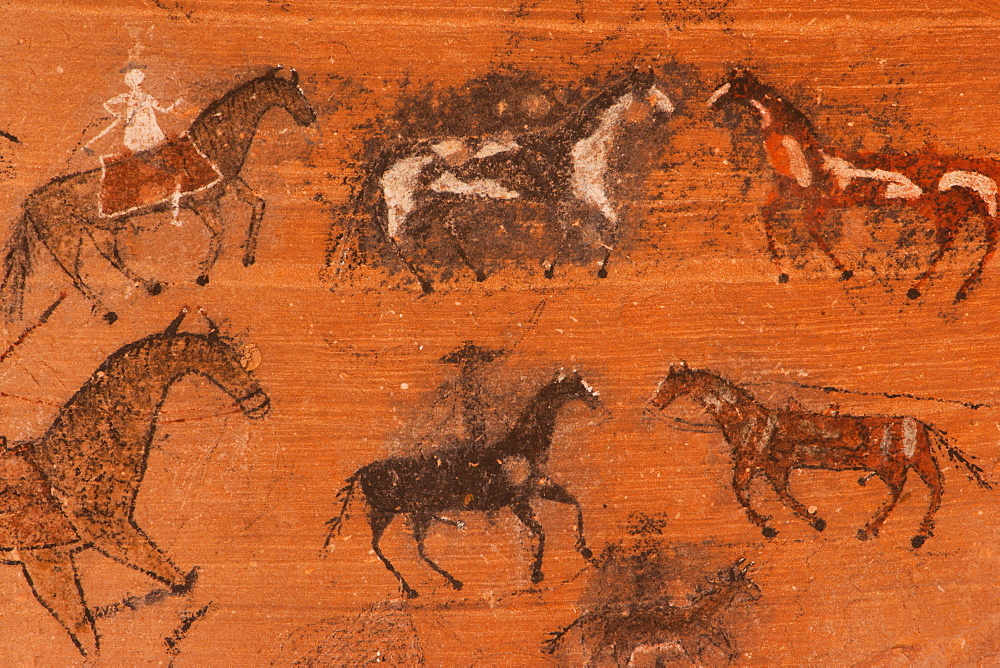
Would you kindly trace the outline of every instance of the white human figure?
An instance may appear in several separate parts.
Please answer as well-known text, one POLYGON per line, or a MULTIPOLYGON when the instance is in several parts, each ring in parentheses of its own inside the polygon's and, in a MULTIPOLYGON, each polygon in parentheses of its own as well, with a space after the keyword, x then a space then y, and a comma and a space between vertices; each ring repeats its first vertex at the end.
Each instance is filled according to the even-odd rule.
POLYGON ((103 106, 115 118, 114 122, 88 142, 88 146, 102 137, 119 124, 123 124, 124 134, 124 145, 133 152, 143 151, 155 147, 167 139, 156 119, 156 112, 170 113, 181 100, 176 101, 168 107, 161 107, 155 98, 140 88, 145 76, 141 69, 131 68, 125 75, 125 82, 130 90, 106 101, 103 106))

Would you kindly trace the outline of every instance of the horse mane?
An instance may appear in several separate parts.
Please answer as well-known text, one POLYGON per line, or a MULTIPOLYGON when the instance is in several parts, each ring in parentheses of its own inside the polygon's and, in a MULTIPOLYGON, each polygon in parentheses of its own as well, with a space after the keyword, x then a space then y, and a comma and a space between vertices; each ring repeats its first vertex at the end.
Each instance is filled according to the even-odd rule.
POLYGON ((274 72, 277 70, 271 69, 267 73, 245 82, 234 87, 211 103, 205 108, 191 124, 188 130, 189 133, 210 125, 212 124, 212 119, 222 110, 231 106, 236 98, 239 96, 247 89, 270 78, 274 78, 274 72))
POLYGON ((611 107, 624 95, 635 90, 641 84, 648 82, 649 86, 653 86, 654 78, 652 70, 646 71, 635 69, 610 81, 595 95, 586 101, 582 106, 554 125, 536 132, 550 139, 554 135, 563 138, 582 138, 594 133, 601 122, 601 113, 611 107))
POLYGON ((729 380, 717 372, 705 369, 692 369, 687 372, 693 376, 696 375, 712 379, 721 389, 729 391, 738 397, 741 401, 755 404, 759 403, 752 393, 739 385, 729 380))

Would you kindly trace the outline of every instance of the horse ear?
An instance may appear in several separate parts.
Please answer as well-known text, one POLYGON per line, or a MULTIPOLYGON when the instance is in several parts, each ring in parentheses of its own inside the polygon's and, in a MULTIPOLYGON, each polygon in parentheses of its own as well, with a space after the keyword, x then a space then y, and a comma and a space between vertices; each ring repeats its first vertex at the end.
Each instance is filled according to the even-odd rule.
POLYGON ((276 78, 277 73, 283 69, 283 66, 279 65, 268 70, 264 77, 272 78, 276 78))
POLYGON ((181 307, 181 309, 177 317, 168 325, 164 331, 164 333, 172 336, 176 334, 181 323, 183 321, 189 310, 187 306, 181 307))
POLYGON ((217 326, 213 320, 207 315, 207 311, 202 307, 199 307, 199 313, 204 317, 207 322, 209 326, 209 330, 208 334, 209 338, 213 339, 217 339, 219 336, 219 330, 217 326))
POLYGON ((680 368, 683 370, 689 370, 689 368, 685 360, 682 360, 680 364, 680 368))
POLYGON ((296 69, 290 68, 291 73, 291 77, 290 81, 292 84, 297 86, 299 82, 299 75, 296 69))

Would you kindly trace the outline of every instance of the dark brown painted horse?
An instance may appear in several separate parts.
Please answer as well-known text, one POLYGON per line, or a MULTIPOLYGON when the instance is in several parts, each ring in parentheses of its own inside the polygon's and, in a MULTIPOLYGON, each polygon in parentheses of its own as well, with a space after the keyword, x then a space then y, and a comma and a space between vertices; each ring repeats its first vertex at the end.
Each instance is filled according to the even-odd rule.
POLYGON ((775 183, 761 211, 770 255, 779 270, 779 283, 788 281, 773 234, 774 221, 782 210, 803 207, 808 233, 845 280, 853 278, 853 271, 845 266, 833 251, 821 228, 829 210, 863 206, 877 207, 910 206, 935 224, 937 248, 932 254, 927 268, 915 281, 906 294, 910 300, 918 298, 937 265, 970 218, 979 217, 984 223, 986 247, 979 261, 957 292, 955 302, 965 299, 981 279, 984 268, 994 254, 1000 231, 997 202, 1000 162, 986 158, 973 158, 944 154, 929 146, 918 150, 847 153, 823 146, 808 118, 770 86, 763 84, 747 70, 735 70, 709 100, 709 105, 717 110, 733 104, 747 105, 759 113, 766 154, 775 174, 775 183))
MULTIPOLYGON (((189 192, 180 191, 114 215, 102 210, 103 168, 58 177, 31 193, 22 205, 23 211, 13 231, 4 260, 0 305, 9 320, 20 318, 25 288, 40 241, 82 294, 93 302, 94 309, 111 324, 118 318, 83 280, 80 271, 81 245, 89 237, 100 252, 118 271, 153 295, 163 290, 160 282, 139 276, 131 267, 117 236, 132 217, 184 207, 197 214, 211 234, 210 249, 200 266, 199 285, 205 285, 221 250, 223 220, 220 213, 220 200, 230 189, 253 210, 245 242, 243 262, 246 267, 255 262, 256 243, 266 203, 239 177, 258 126, 265 113, 275 107, 283 107, 300 126, 313 124, 316 115, 298 85, 299 76, 293 69, 288 79, 277 76, 281 68, 277 68, 236 88, 208 106, 192 124, 186 134, 176 141, 173 152, 185 158, 169 160, 166 168, 210 170, 218 176, 205 187, 189 192), (200 157, 207 165, 195 165, 200 157)), ((150 155, 164 150, 160 147, 134 155, 135 170, 159 156, 150 155)), ((188 173, 179 176, 178 184, 187 181, 188 173)))
POLYGON ((602 405, 598 394, 575 371, 571 375, 561 374, 541 389, 524 410, 514 427, 500 441, 488 446, 474 444, 413 457, 400 457, 373 462, 355 472, 337 496, 342 502, 341 515, 329 521, 330 529, 325 544, 327 548, 343 525, 356 486, 359 482, 367 503, 374 552, 399 582, 405 596, 411 598, 418 596, 381 550, 379 543, 384 531, 398 514, 410 516, 420 558, 448 581, 453 588, 461 589, 464 584, 425 555, 424 541, 433 520, 462 525, 441 517, 441 513, 471 511, 490 513, 509 507, 515 515, 538 539, 531 579, 535 584, 543 580, 542 561, 545 538, 543 529, 530 503, 537 498, 573 505, 577 513, 577 549, 586 560, 593 556, 584 539, 582 510, 575 496, 544 474, 558 412, 567 401, 582 400, 594 410, 602 405))
MULTIPOLYGON (((611 162, 626 142, 635 142, 624 122, 633 106, 646 108, 653 123, 662 123, 674 110, 674 104, 658 86, 652 70, 635 70, 611 83, 579 109, 553 125, 539 130, 502 137, 461 137, 426 139, 390 150, 377 162, 358 198, 359 206, 370 210, 374 223, 398 258, 415 277, 426 294, 432 291, 432 282, 413 257, 420 241, 414 238, 407 221, 429 207, 472 199, 513 202, 523 201, 546 205, 557 215, 564 237, 555 255, 546 262, 545 276, 551 278, 561 253, 565 251, 574 207, 586 209, 589 218, 596 220, 596 247, 601 253, 597 276, 606 277, 608 264, 620 232, 620 213, 609 197, 615 180, 611 162)), ((485 270, 470 258, 453 216, 447 212, 436 222, 446 229, 463 263, 482 281, 486 278, 485 270)), ((348 252, 348 239, 343 239, 341 254, 348 252)))
POLYGON ((22 505, 16 514, 5 513, 0 520, 0 562, 20 565, 37 599, 63 625, 81 652, 90 656, 98 651, 98 635, 74 567, 74 554, 89 547, 122 564, 142 572, 182 593, 192 584, 142 530, 133 518, 138 491, 144 476, 160 410, 172 385, 192 373, 209 379, 233 399, 247 418, 263 418, 269 411, 270 401, 265 391, 242 365, 239 353, 211 322, 209 334, 178 332, 185 310, 164 331, 124 346, 110 356, 63 407, 45 434, 0 457, 0 472, 8 472, 6 483, 19 482, 16 499, 1 499, 5 511, 13 500, 22 505))
POLYGON ((912 417, 830 415, 805 411, 797 408, 770 408, 758 403, 749 392, 711 371, 690 369, 683 365, 672 366, 651 400, 651 406, 662 410, 680 395, 688 395, 703 407, 720 428, 731 449, 734 469, 732 485, 738 499, 752 521, 771 539, 778 532, 766 524, 770 518, 761 515, 750 506, 749 488, 754 477, 762 472, 784 505, 818 531, 825 530, 826 522, 793 497, 789 490, 789 475, 793 469, 853 470, 868 471, 879 477, 889 488, 891 495, 871 520, 858 533, 858 539, 865 540, 878 535, 880 528, 899 499, 909 470, 914 470, 931 491, 930 503, 917 535, 911 541, 913 548, 919 548, 932 533, 934 515, 941 505, 943 477, 934 452, 935 448, 945 450, 951 458, 967 467, 970 478, 983 487, 991 488, 980 469, 967 455, 949 443, 941 431, 912 417))

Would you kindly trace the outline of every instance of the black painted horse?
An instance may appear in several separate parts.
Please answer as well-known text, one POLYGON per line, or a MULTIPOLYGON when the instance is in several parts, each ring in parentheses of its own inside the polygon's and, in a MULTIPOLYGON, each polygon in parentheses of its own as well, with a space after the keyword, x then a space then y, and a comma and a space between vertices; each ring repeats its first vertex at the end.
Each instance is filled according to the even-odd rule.
POLYGON ((403 514, 411 519, 419 557, 458 590, 464 585, 425 555, 424 541, 431 522, 436 520, 451 524, 461 524, 441 517, 441 513, 469 511, 492 512, 509 507, 515 515, 538 539, 531 580, 534 584, 543 580, 542 561, 545 535, 530 502, 537 498, 573 505, 577 512, 577 550, 588 561, 593 555, 584 542, 582 508, 575 497, 544 474, 543 469, 547 461, 558 411, 568 401, 580 399, 593 409, 602 405, 598 394, 574 371, 571 375, 561 374, 541 389, 524 410, 514 427, 499 441, 487 447, 472 445, 417 456, 386 459, 366 465, 353 474, 337 497, 343 502, 340 516, 329 521, 330 528, 325 547, 341 529, 357 484, 361 485, 367 504, 373 551, 398 579, 406 598, 418 596, 381 550, 379 543, 384 532, 396 515, 403 514))

